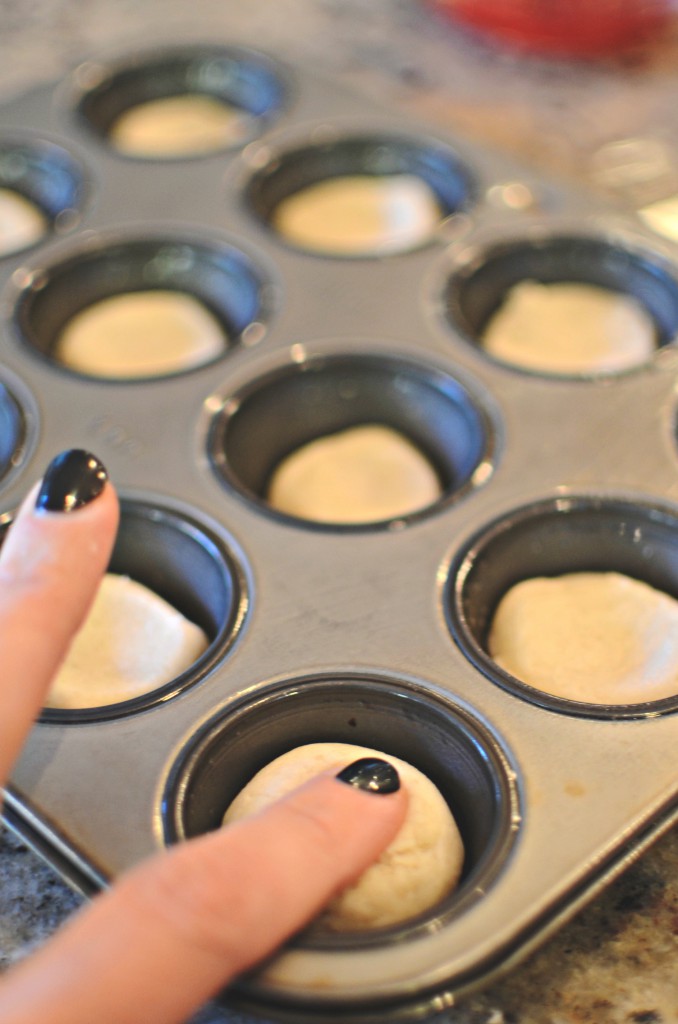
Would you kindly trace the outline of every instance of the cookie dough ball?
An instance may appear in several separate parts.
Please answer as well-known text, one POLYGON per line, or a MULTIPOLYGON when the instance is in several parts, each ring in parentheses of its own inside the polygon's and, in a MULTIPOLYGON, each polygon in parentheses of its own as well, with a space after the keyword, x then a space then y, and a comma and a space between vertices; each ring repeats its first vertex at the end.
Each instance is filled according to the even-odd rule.
POLYGON ((273 475, 268 494, 269 503, 281 512, 318 522, 347 523, 366 523, 389 519, 414 512, 437 500, 442 492, 437 474, 425 456, 406 438, 392 429, 377 425, 363 425, 321 438, 301 447, 281 462, 273 475))
POLYGON ((202 365, 219 356, 226 349, 227 341, 220 325, 203 304, 187 294, 164 290, 150 290, 116 295, 92 304, 73 316, 63 329, 55 347, 55 356, 60 362, 74 370, 94 376, 109 378, 132 378, 175 373, 202 365))
POLYGON ((431 236, 442 217, 441 209, 433 192, 422 179, 407 173, 387 176, 355 175, 335 177, 317 182, 290 195, 276 207, 273 218, 274 228, 290 242, 313 251, 341 255, 381 255, 406 250, 422 243, 431 236))
POLYGON ((117 149, 126 154, 138 157, 168 159, 184 156, 201 155, 219 150, 244 140, 247 135, 247 118, 242 112, 214 97, 197 94, 167 97, 140 103, 128 109, 117 118, 109 133, 109 139, 117 149))
POLYGON ((150 692, 175 678, 192 665, 208 646, 208 640, 203 631, 151 590, 125 576, 106 573, 85 623, 77 635, 48 695, 47 707, 74 709, 114 704, 150 692))
POLYGON ((348 764, 362 757, 377 757, 388 760, 398 771, 409 796, 409 806, 406 819, 397 835, 378 860, 365 871, 356 882, 337 896, 321 915, 319 922, 322 927, 335 932, 359 931, 396 925, 429 909, 449 894, 457 884, 462 868, 464 854, 462 840, 449 808, 439 791, 428 778, 415 768, 395 757, 371 749, 345 743, 314 743, 291 750, 271 762, 257 773, 231 804, 223 818, 226 825, 258 812, 314 776, 328 769, 338 772, 348 764))
POLYGON ((575 283, 546 284, 525 280, 511 288, 503 304, 489 322, 482 339, 483 347, 494 356, 510 364, 546 373, 577 374, 616 372, 638 366, 650 358, 656 347, 656 332, 653 320, 641 304, 632 297, 597 286, 575 283))
POLYGON ((488 647, 491 657, 512 675, 538 689, 571 700, 600 704, 631 704, 669 697, 678 693, 678 601, 640 581, 615 573, 582 572, 549 578, 533 578, 521 582, 508 591, 499 604, 492 623, 488 647))
POLYGON ((0 188, 0 258, 20 251, 40 241, 46 234, 48 230, 47 220, 43 212, 31 201, 12 189, 0 188))

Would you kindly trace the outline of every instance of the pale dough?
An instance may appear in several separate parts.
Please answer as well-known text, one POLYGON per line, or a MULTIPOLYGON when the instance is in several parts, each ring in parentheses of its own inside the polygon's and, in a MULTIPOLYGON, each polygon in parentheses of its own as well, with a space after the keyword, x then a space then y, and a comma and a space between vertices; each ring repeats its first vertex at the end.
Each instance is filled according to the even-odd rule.
POLYGON ((667 237, 673 241, 678 241, 678 195, 674 195, 645 206, 638 211, 640 216, 652 230, 667 237))
POLYGON ((226 338, 220 325, 203 304, 188 294, 166 290, 149 290, 117 295, 98 301, 80 311, 66 324, 55 346, 55 356, 63 364, 78 371, 100 377, 123 378, 168 374, 200 366, 222 354, 226 346, 226 338))
POLYGON ((316 743, 294 748, 268 764, 246 785, 227 810, 223 822, 227 824, 256 813, 316 775, 328 769, 337 772, 359 758, 375 756, 386 760, 396 768, 409 797, 407 817, 399 832, 378 860, 363 873, 360 878, 331 902, 319 919, 321 926, 333 931, 356 931, 395 925, 428 910, 448 895, 455 887, 461 874, 464 852, 461 837, 449 807, 435 785, 417 769, 399 759, 371 749, 345 743, 316 743))
POLYGON ((361 523, 384 520, 412 513, 436 501, 441 495, 440 482, 428 459, 406 438, 392 429, 378 425, 363 425, 320 438, 298 449, 281 462, 273 475, 268 494, 269 503, 278 510, 303 518, 320 522, 361 523))
POLYGON ((41 240, 47 232, 48 228, 47 220, 43 212, 31 201, 12 189, 0 188, 0 258, 25 249, 41 240))
POLYGON ((641 365, 651 357, 656 347, 656 333, 653 320, 640 303, 630 296, 592 285, 565 282, 548 284, 525 280, 511 288, 503 304, 487 325, 482 340, 483 347, 494 356, 508 363, 537 371, 568 374, 614 372, 641 365))
POLYGON ((310 185, 285 198, 274 211, 273 224, 277 231, 288 240, 307 249, 330 254, 351 255, 371 254, 379 255, 402 251, 423 243, 431 236, 442 217, 441 209, 433 192, 423 180, 413 175, 398 174, 386 176, 353 175, 330 178, 310 185))
POLYGON ((599 704, 640 703, 678 694, 678 601, 647 584, 620 574, 582 572, 547 578, 538 577, 523 581, 510 589, 499 603, 492 623, 488 647, 491 657, 512 675, 538 689, 568 699, 599 704))
POLYGON ((75 709, 114 704, 151 691, 175 678, 192 665, 208 646, 208 640, 203 631, 151 590, 127 577, 109 573, 105 575, 87 619, 76 637, 48 695, 47 707, 75 709))
POLYGON ((109 133, 109 138, 117 149, 129 155, 151 158, 169 158, 210 153, 241 141, 248 136, 248 118, 242 112, 214 97, 197 94, 188 94, 157 99, 140 103, 123 112, 114 123, 109 133))

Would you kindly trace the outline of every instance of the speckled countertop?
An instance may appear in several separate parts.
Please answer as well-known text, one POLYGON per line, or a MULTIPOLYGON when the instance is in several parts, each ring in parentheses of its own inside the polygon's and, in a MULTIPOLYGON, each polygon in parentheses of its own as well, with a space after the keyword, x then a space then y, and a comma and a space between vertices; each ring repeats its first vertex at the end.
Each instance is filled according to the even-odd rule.
MULTIPOLYGON (((600 152, 629 137, 649 140, 644 168, 625 178, 622 191, 637 201, 668 194, 678 179, 678 29, 671 30, 651 48, 595 66, 521 58, 491 48, 444 23, 412 0, 191 0, 189 26, 184 3, 171 0, 0 0, 0 98, 16 94, 38 82, 61 76, 72 64, 100 52, 173 36, 252 42, 292 63, 305 61, 378 98, 425 117, 437 125, 488 141, 552 171, 602 187, 600 152)), ((678 1024, 678 830, 673 829, 537 953, 487 990, 438 1018, 444 1024, 678 1024)), ((49 935, 81 902, 59 879, 7 831, 0 830, 0 968, 5 968, 49 935)), ((199 1022, 244 1022, 244 1018, 207 1009, 199 1022)))

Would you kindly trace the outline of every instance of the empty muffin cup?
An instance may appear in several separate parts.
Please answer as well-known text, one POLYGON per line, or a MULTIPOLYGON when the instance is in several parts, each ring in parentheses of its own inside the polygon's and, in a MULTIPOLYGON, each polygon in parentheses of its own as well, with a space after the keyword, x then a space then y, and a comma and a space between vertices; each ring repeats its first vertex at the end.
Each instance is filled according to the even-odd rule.
POLYGON ((203 156, 242 145, 261 132, 280 111, 285 101, 285 86, 273 62, 264 55, 243 48, 202 45, 143 54, 133 59, 98 70, 99 82, 82 96, 78 104, 78 112, 92 130, 115 150, 129 157, 164 160, 203 156))
POLYGON ((500 243, 483 251, 448 280, 444 296, 446 314, 452 327, 460 331, 489 355, 506 364, 535 373, 563 376, 589 376, 627 371, 650 361, 657 347, 671 343, 678 330, 678 280, 660 255, 591 236, 553 236, 500 243))
MULTIPOLYGON (((219 477, 261 508, 297 521, 334 528, 356 528, 407 522, 462 494, 489 473, 492 439, 488 418, 464 387, 457 380, 437 370, 394 357, 334 355, 289 365, 257 379, 226 400, 211 429, 210 454, 219 477), (294 478, 298 486, 293 506, 275 504, 275 483, 292 458, 311 453, 311 468, 294 478), (372 493, 391 485, 401 506, 397 512, 384 515, 386 495, 372 493), (350 452, 324 449, 317 460, 310 446, 328 442, 348 443, 350 452), (369 451, 365 460, 362 447, 365 440, 369 451), (408 446, 401 461, 401 446, 408 446)), ((288 499, 294 487, 285 487, 288 499)))
POLYGON ((114 629, 99 631, 99 653, 106 652, 107 676, 112 678, 120 666, 121 682, 118 700, 113 683, 106 682, 106 703, 97 703, 97 670, 101 671, 101 656, 91 670, 92 695, 83 699, 83 706, 76 706, 82 690, 74 691, 68 706, 47 706, 42 713, 42 721, 70 723, 108 719, 144 710, 169 700, 204 677, 218 659, 223 657, 240 632, 247 607, 247 591, 244 573, 224 539, 209 527, 184 514, 165 507, 124 500, 121 505, 121 521, 108 572, 128 579, 146 588, 205 634, 205 645, 196 659, 175 677, 156 681, 151 687, 138 685, 132 674, 135 666, 142 663, 148 668, 148 653, 139 646, 154 639, 144 634, 143 623, 135 623, 135 636, 118 649, 114 629))
POLYGON ((54 231, 65 230, 75 222, 83 194, 83 174, 77 162, 61 147, 43 140, 7 137, 0 137, 0 259, 25 250, 37 244, 54 231))
POLYGON ((460 830, 465 852, 464 869, 458 887, 436 907, 401 925, 385 929, 338 934, 312 928, 298 941, 311 949, 352 950, 384 943, 404 943, 423 933, 437 930, 474 902, 502 868, 515 835, 510 822, 518 806, 518 794, 503 750, 482 724, 452 702, 433 696, 422 688, 405 681, 339 674, 290 680, 221 712, 191 741, 171 769, 163 798, 163 816, 166 842, 171 843, 219 828, 228 805, 257 771, 283 753, 306 743, 337 742, 369 747, 404 760, 422 772, 437 786, 450 808, 460 830))
POLYGON ((413 250, 431 241, 441 221, 470 203, 473 188, 471 175, 453 151, 437 142, 397 135, 355 135, 325 143, 311 144, 282 152, 252 176, 246 191, 247 202, 260 219, 286 242, 300 249, 328 256, 373 257, 413 250))
MULTIPOLYGON (((451 635, 467 656, 487 677, 519 697, 563 713, 604 718, 636 718, 678 709, 678 660, 662 640, 666 626, 666 611, 654 613, 655 602, 678 598, 678 551, 675 543, 678 527, 678 517, 672 509, 644 502, 632 503, 624 500, 577 497, 548 500, 515 510, 477 534, 455 558, 449 573, 444 599, 451 635), (553 680, 555 693, 525 682, 496 662, 491 654, 493 625, 500 602, 520 583, 544 579, 555 582, 574 577, 579 586, 588 584, 590 573, 596 586, 607 583, 612 594, 601 629, 610 621, 625 623, 641 591, 641 601, 650 600, 650 615, 643 611, 620 632, 620 642, 609 648, 610 664, 602 663, 599 673, 618 672, 626 682, 618 700, 598 700, 595 691, 595 668, 590 669, 590 688, 584 700, 576 680, 580 655, 597 642, 595 634, 583 631, 557 646, 551 641, 536 653, 540 666, 556 663, 565 682, 553 680), (643 658, 636 683, 625 679, 637 659, 643 658), (567 657, 572 660, 572 698, 568 693, 567 657), (662 675, 653 678, 658 658, 662 675)), ((535 643, 531 629, 534 624, 538 646, 555 633, 548 618, 550 606, 543 597, 531 624, 524 607, 515 635, 515 644, 535 643), (536 615, 546 616, 541 637, 536 615)))
POLYGON ((66 369, 86 376, 126 381, 173 375, 213 362, 238 343, 243 332, 262 315, 262 278, 249 257, 229 244, 157 235, 124 239, 97 239, 97 243, 33 272, 16 305, 16 322, 24 341, 53 362, 66 369))

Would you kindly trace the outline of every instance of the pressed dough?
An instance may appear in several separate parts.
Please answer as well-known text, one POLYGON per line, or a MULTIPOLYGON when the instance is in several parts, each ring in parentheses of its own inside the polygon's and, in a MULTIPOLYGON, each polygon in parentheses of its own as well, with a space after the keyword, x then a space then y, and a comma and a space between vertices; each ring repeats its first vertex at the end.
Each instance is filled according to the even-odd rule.
POLYGON ((407 817, 399 832, 378 860, 365 871, 356 882, 336 897, 321 916, 319 924, 331 931, 356 931, 395 925, 427 910, 447 896, 457 884, 462 869, 464 853, 461 837, 449 808, 436 786, 417 769, 395 757, 371 749, 345 743, 315 743, 296 748, 275 759, 258 772, 234 800, 225 814, 224 825, 256 813, 319 773, 329 769, 337 772, 359 758, 375 756, 389 761, 397 770, 409 797, 407 817))
POLYGON ((429 505, 441 496, 441 487, 437 475, 428 460, 407 438, 390 428, 379 425, 363 425, 320 438, 298 449, 281 462, 273 475, 267 498, 273 507, 288 514, 319 522, 354 523, 374 522, 408 514, 429 505))
POLYGON ((0 258, 20 251, 41 240, 47 232, 48 228, 47 220, 43 212, 31 201, 12 189, 0 188, 0 258))
POLYGON ((129 155, 152 158, 169 158, 209 153, 243 140, 247 134, 247 118, 242 112, 214 97, 197 94, 188 94, 146 101, 133 106, 119 116, 109 132, 109 138, 117 149, 129 155))
POLYGON ((511 288, 503 304, 487 325, 481 343, 488 352, 507 363, 539 371, 565 374, 614 372, 637 366, 647 361, 656 348, 656 332, 652 319, 640 303, 630 296, 592 285, 565 282, 548 284, 525 280, 511 288))
POLYGON ((275 208, 272 222, 277 231, 291 242, 310 250, 338 255, 383 254, 402 251, 425 241, 434 231, 442 216, 440 207, 433 192, 424 181, 414 175, 399 174, 387 176, 353 175, 330 178, 310 185, 287 197, 275 208))
POLYGON ((208 641, 203 631, 151 590, 127 577, 109 573, 105 575, 87 619, 77 635, 48 695, 47 707, 73 709, 114 704, 149 692, 170 681, 187 669, 206 649, 208 641))
POLYGON ((488 647, 491 657, 511 674, 539 690, 569 699, 598 704, 620 704, 646 702, 678 694, 678 601, 647 584, 618 573, 581 572, 555 577, 538 577, 520 582, 508 591, 499 604, 492 623, 488 647))
POLYGON ((204 364, 222 353, 227 343, 223 330, 217 321, 201 302, 187 294, 165 290, 150 290, 119 294, 96 302, 76 314, 64 327, 55 347, 55 358, 70 368, 95 376, 115 378, 130 378, 174 373, 204 364))

